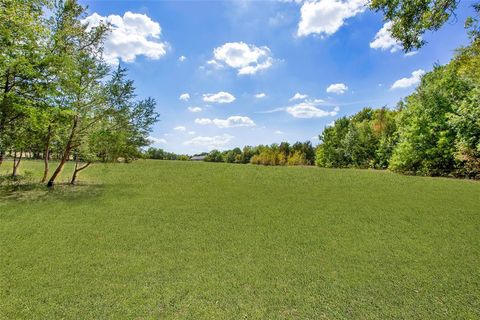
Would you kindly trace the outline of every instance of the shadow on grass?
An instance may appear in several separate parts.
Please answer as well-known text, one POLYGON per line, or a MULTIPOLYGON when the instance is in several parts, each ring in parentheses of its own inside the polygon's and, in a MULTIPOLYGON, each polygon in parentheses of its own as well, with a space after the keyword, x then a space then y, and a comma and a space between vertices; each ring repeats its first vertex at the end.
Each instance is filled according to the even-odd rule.
POLYGON ((98 184, 82 182, 74 185, 67 183, 57 183, 54 188, 49 188, 44 184, 33 180, 29 175, 13 177, 9 176, 0 176, 0 201, 4 201, 8 200, 13 201, 38 201, 45 200, 52 198, 68 201, 83 198, 90 198, 99 196, 102 190, 102 185, 98 184))

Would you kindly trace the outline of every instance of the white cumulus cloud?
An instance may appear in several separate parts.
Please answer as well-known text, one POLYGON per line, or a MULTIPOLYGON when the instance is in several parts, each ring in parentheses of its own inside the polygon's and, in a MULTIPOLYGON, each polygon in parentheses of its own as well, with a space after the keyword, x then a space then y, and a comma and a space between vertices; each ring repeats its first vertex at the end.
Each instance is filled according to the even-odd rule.
POLYGON ((401 49, 399 42, 393 38, 390 30, 393 24, 394 23, 390 21, 385 23, 381 29, 377 32, 374 39, 370 44, 370 48, 375 49, 379 49, 383 51, 388 50, 393 53, 401 49))
POLYGON ((182 126, 178 126, 173 129, 176 131, 182 132, 186 131, 186 127, 182 126))
POLYGON ((304 2, 301 8, 301 18, 298 25, 297 36, 307 36, 311 34, 317 34, 321 36, 327 36, 333 34, 344 24, 346 19, 350 18, 364 11, 366 7, 366 0, 320 0, 316 1, 308 1, 304 2))
POLYGON ((302 94, 298 92, 291 98, 290 97, 290 101, 298 100, 302 100, 307 98, 309 96, 306 94, 302 94))
POLYGON ((225 104, 232 103, 237 98, 231 94, 230 93, 222 91, 214 94, 204 94, 203 97, 203 101, 212 103, 216 103, 225 104))
POLYGON ((187 101, 191 98, 190 97, 189 93, 183 93, 179 96, 179 100, 186 101, 187 101))
POLYGON ((289 114, 296 118, 317 118, 329 116, 336 116, 340 108, 336 107, 331 111, 328 111, 317 108, 318 104, 322 102, 321 100, 314 100, 312 101, 307 101, 299 103, 293 106, 287 107, 286 110, 289 114))
POLYGON ((109 23, 111 26, 111 31, 106 37, 104 47, 104 58, 107 63, 114 64, 118 64, 120 59, 125 62, 133 62, 139 56, 145 56, 151 59, 157 60, 166 54, 168 43, 160 41, 161 31, 160 23, 154 21, 146 15, 127 11, 123 16, 115 15, 104 16, 94 13, 81 21, 89 26, 90 29, 98 26, 102 23, 109 23))
POLYGON ((199 118, 195 119, 195 123, 201 125, 214 125, 220 128, 244 127, 248 127, 255 126, 255 125, 254 121, 250 118, 246 116, 231 116, 226 119, 222 119, 214 118, 216 119, 203 118, 199 118))
POLYGON ((267 69, 271 67, 273 63, 273 59, 269 48, 265 46, 260 47, 242 42, 229 42, 219 47, 215 48, 213 52, 214 58, 206 63, 215 67, 219 67, 226 65, 237 70, 238 75, 256 74, 259 71, 267 69))
POLYGON ((348 89, 348 88, 345 84, 341 83, 334 83, 336 84, 331 84, 328 88, 327 86, 326 92, 329 93, 341 94, 345 93, 348 89))
POLYGON ((405 53, 406 58, 407 57, 410 57, 415 55, 419 52, 417 51, 412 51, 405 53))
POLYGON ((260 99, 265 98, 266 96, 266 94, 264 93, 257 93, 259 94, 255 94, 255 98, 260 99))
POLYGON ((185 145, 199 146, 204 147, 212 148, 217 148, 225 145, 229 143, 234 137, 230 135, 226 134, 222 134, 224 135, 214 136, 198 136, 184 142, 185 145))
POLYGON ((394 82, 392 86, 391 85, 391 89, 405 88, 410 87, 416 85, 420 83, 421 77, 425 74, 425 70, 419 69, 417 70, 412 72, 411 76, 409 77, 402 78, 394 82))
POLYGON ((202 110, 202 108, 198 107, 190 106, 192 107, 188 107, 188 111, 195 113, 197 112, 201 112, 202 110))
POLYGON ((162 138, 152 137, 154 136, 149 136, 148 139, 149 140, 151 144, 166 144, 167 142, 168 141, 162 138))
POLYGON ((188 59, 187 58, 187 57, 183 55, 181 55, 178 59, 179 62, 183 62, 188 59))

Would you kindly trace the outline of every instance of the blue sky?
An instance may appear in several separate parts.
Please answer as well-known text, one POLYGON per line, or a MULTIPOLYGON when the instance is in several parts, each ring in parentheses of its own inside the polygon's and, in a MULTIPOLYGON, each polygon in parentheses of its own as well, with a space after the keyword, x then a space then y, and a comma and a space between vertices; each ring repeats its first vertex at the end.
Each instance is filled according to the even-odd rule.
POLYGON ((435 63, 443 64, 449 61, 457 47, 469 42, 463 27, 464 20, 471 12, 471 1, 461 1, 456 20, 448 22, 440 31, 424 35, 428 44, 413 55, 406 56, 390 37, 381 15, 364 9, 361 0, 322 0, 311 2, 285 1, 81 1, 89 7, 87 21, 93 25, 103 19, 113 23, 114 30, 107 40, 105 56, 113 64, 119 62, 129 70, 129 77, 134 80, 140 98, 151 96, 157 100, 157 110, 161 116, 151 135, 155 146, 174 152, 191 154, 216 148, 223 149, 284 141, 292 142, 310 140, 315 143, 323 128, 339 117, 352 114, 364 107, 394 107, 399 100, 413 91, 422 73, 431 70, 435 63))

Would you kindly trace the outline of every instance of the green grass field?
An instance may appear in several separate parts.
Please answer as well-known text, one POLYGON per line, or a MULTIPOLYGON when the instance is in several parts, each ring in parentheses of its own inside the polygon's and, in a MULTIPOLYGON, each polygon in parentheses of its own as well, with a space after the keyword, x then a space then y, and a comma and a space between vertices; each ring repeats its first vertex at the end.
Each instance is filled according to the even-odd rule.
MULTIPOLYGON (((204 163, 155 161, 138 161, 132 164, 95 165, 81 173, 82 186, 62 187, 50 193, 42 189, 11 194, 4 191, 0 196, 0 319, 375 319, 480 319, 480 182, 403 176, 387 172, 324 169, 309 167, 269 167, 204 163)), ((40 176, 42 162, 25 162, 22 167, 40 176)))

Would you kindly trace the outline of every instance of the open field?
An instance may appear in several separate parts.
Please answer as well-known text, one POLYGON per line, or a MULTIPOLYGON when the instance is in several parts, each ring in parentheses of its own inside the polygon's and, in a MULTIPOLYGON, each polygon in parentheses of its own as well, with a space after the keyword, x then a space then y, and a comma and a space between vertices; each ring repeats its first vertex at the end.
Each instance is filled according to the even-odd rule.
MULTIPOLYGON (((138 161, 132 164, 95 165, 81 173, 80 180, 89 184, 72 188, 63 188, 37 197, 16 199, 4 194, 0 198, 0 319, 165 319, 469 319, 480 318, 480 182, 402 176, 387 172, 323 169, 308 167, 269 167, 204 163, 156 161, 138 161)), ((25 162, 22 167, 40 176, 41 162, 25 162)))

